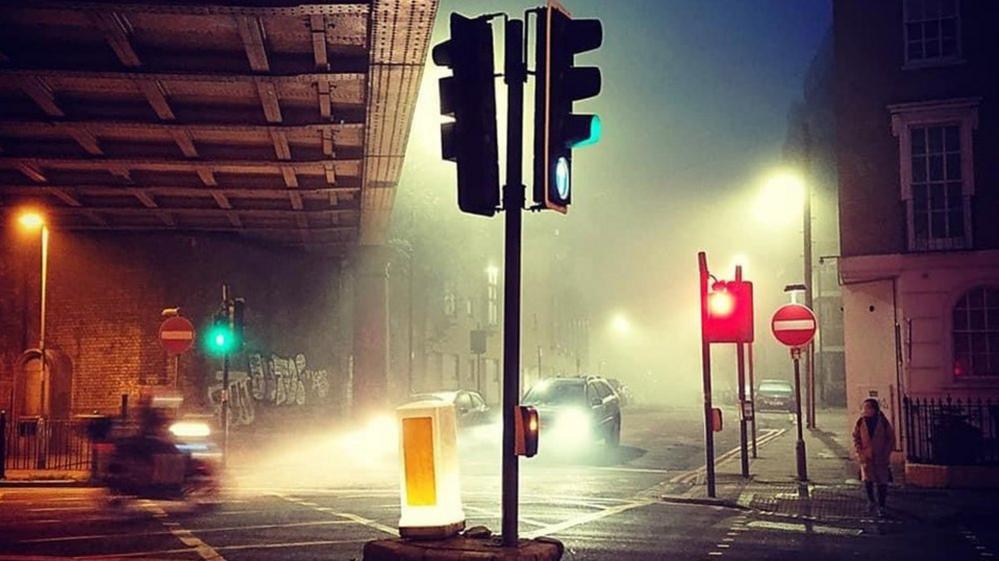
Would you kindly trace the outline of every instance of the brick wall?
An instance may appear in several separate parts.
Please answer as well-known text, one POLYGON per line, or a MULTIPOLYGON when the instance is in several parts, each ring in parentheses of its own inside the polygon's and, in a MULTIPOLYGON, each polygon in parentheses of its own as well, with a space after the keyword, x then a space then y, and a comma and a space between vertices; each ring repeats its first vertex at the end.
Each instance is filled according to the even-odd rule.
MULTIPOLYGON (((124 392, 135 396, 140 386, 171 384, 174 372, 156 338, 163 308, 179 306, 197 328, 203 328, 218 305, 222 280, 231 284, 233 296, 246 298, 246 349, 286 357, 305 354, 310 368, 323 368, 335 376, 343 360, 344 347, 337 319, 340 259, 223 236, 186 236, 170 234, 115 234, 54 231, 51 235, 47 347, 67 356, 73 368, 72 412, 115 411, 124 392)), ((38 289, 38 240, 7 230, 0 238, 0 407, 7 403, 16 360, 25 347, 37 345, 38 289)), ((192 403, 204 403, 219 362, 196 348, 179 360, 180 387, 192 403)), ((245 358, 235 357, 234 368, 245 370, 245 358)))

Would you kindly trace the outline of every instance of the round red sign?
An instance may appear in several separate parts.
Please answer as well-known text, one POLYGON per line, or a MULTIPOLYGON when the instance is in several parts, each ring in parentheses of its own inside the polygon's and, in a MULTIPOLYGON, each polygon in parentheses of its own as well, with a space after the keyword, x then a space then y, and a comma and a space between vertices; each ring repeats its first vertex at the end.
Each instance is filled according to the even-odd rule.
POLYGON ((181 354, 190 349, 194 342, 195 338, 195 333, 194 328, 190 321, 185 318, 178 316, 174 316, 165 320, 161 325, 159 332, 159 338, 162 345, 169 355, 181 354))
POLYGON ((786 304, 778 309, 774 314, 771 323, 772 332, 777 340, 788 347, 801 347, 807 345, 814 337, 817 330, 817 322, 815 314, 808 307, 798 304, 786 304))

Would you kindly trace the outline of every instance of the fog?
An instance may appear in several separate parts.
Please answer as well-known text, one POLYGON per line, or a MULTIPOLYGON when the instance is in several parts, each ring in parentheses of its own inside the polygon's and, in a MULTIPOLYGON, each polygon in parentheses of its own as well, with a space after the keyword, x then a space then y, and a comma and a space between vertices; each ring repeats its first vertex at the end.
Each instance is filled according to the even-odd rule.
MULTIPOLYGON (((701 385, 696 253, 706 250, 712 271, 718 278, 732 278, 735 262, 742 262, 746 278, 756 284, 757 378, 786 377, 790 362, 769 334, 769 315, 787 299, 783 286, 802 281, 801 216, 780 200, 764 202, 760 213, 760 193, 767 174, 783 164, 790 109, 802 99, 805 74, 831 21, 828 4, 819 0, 744 2, 572 0, 570 8, 577 17, 601 17, 605 38, 601 50, 579 56, 576 63, 600 66, 604 85, 600 96, 576 104, 577 111, 599 113, 605 130, 599 144, 574 151, 573 203, 566 217, 555 213, 524 213, 524 272, 544 266, 555 243, 565 248, 572 276, 556 282, 570 283, 585 296, 590 323, 590 365, 624 381, 645 401, 689 405, 698 404, 701 385)), ((440 266, 466 265, 477 272, 485 260, 502 266, 503 214, 491 219, 461 214, 457 208, 454 164, 440 160, 438 79, 449 72, 427 64, 392 218, 396 238, 417 230, 433 238, 440 266)), ((497 2, 444 0, 441 5, 432 42, 446 39, 448 14, 455 9, 467 15, 497 11, 497 2)), ((734 385, 735 351, 718 345, 714 352, 716 383, 734 385)), ((525 99, 525 177, 530 183, 531 165, 533 88, 528 86, 525 99)), ((505 88, 497 81, 500 139, 504 139, 505 88)), ((815 199, 812 212, 817 218, 833 212, 826 200, 815 199)), ((508 1, 503 7, 510 13, 533 4, 508 1)), ((502 50, 497 42, 497 68, 501 68, 502 50)), ((524 292, 540 289, 525 282, 524 292)))

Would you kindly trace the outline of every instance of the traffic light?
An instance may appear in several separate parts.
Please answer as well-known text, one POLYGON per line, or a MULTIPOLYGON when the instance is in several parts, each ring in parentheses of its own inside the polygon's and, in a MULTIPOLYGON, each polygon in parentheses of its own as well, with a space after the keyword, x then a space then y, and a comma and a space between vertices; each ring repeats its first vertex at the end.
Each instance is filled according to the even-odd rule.
POLYGON ((230 353, 234 351, 237 345, 236 341, 237 339, 230 324, 229 312, 224 308, 214 314, 210 328, 205 331, 205 339, 204 343, 207 351, 211 354, 222 355, 230 353))
POLYGON ((457 163, 459 207, 463 212, 488 216, 494 215, 500 203, 492 26, 487 18, 481 17, 472 20, 453 12, 450 21, 451 39, 434 46, 432 53, 434 63, 451 69, 454 75, 440 79, 439 83, 441 114, 455 119, 441 124, 442 158, 457 163))
POLYGON ((599 19, 573 19, 559 4, 550 3, 539 10, 537 22, 535 117, 534 182, 534 201, 540 207, 565 213, 572 198, 572 149, 596 143, 601 136, 601 124, 598 115, 573 114, 573 102, 595 96, 601 91, 601 73, 597 67, 575 67, 574 55, 599 48, 602 42, 602 25, 599 19))
POLYGON ((712 343, 746 343, 753 342, 754 336, 753 287, 750 281, 719 281, 712 284, 706 299, 706 312, 705 339, 712 343))
POLYGON ((535 456, 538 450, 539 440, 540 424, 538 412, 535 408, 528 406, 517 406, 514 422, 515 428, 515 454, 521 456, 530 457, 535 456))

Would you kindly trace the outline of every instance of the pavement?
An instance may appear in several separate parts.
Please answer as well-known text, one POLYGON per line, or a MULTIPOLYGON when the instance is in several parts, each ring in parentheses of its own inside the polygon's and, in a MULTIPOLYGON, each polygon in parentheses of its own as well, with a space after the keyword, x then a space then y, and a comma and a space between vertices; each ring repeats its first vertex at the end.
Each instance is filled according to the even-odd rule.
MULTIPOLYGON (((753 477, 745 481, 738 473, 737 424, 731 423, 717 437, 719 502, 704 497, 701 411, 697 408, 651 407, 626 410, 621 448, 612 453, 598 446, 587 453, 560 453, 542 436, 542 454, 521 463, 520 532, 523 537, 550 536, 563 541, 567 560, 731 559, 814 560, 875 559, 939 560, 986 559, 999 554, 999 514, 995 495, 893 488, 889 519, 870 518, 842 437, 847 420, 843 411, 823 412, 817 421, 822 430, 806 432, 811 480, 809 500, 798 497, 794 474, 794 425, 786 414, 761 415, 759 456, 751 465, 753 477)), ((99 487, 0 487, 0 556, 15 556, 19 561, 50 556, 78 559, 183 559, 197 561, 359 560, 366 541, 396 535, 399 507, 397 459, 388 444, 378 455, 375 435, 312 439, 299 430, 295 437, 234 467, 229 489, 214 510, 201 510, 170 502, 138 501, 111 509, 99 487)), ((500 527, 498 450, 489 438, 477 444, 462 441, 462 497, 469 526, 500 527)))

